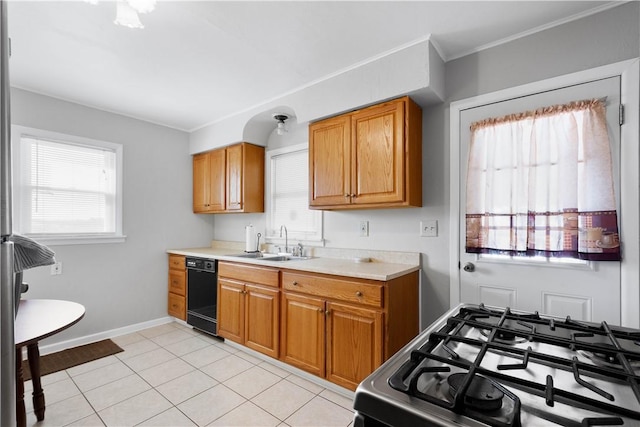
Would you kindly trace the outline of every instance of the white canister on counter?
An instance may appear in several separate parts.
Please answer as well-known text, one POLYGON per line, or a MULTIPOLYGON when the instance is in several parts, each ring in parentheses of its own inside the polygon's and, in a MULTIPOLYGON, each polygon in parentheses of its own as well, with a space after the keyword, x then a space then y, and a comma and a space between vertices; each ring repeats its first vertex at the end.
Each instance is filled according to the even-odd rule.
POLYGON ((256 235, 254 228, 255 227, 251 224, 245 227, 245 252, 253 252, 257 250, 257 246, 256 235))

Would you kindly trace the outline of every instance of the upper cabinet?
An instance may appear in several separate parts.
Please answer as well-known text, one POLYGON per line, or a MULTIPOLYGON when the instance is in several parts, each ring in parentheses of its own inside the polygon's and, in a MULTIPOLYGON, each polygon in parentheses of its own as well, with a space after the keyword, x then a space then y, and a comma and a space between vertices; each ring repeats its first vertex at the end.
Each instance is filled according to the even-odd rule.
POLYGON ((195 213, 264 212, 264 147, 257 146, 249 143, 242 143, 198 154, 193 156, 193 208, 195 213))
POLYGON ((309 129, 310 209, 350 209, 422 206, 422 111, 408 96, 398 99, 313 123, 309 129))

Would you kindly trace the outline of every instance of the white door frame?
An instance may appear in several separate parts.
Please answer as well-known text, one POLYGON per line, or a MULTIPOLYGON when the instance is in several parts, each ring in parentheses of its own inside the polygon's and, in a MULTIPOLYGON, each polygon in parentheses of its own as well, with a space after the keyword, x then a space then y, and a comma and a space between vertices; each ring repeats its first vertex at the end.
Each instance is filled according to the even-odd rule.
POLYGON ((640 60, 637 58, 608 65, 473 97, 451 103, 450 108, 450 299, 451 308, 460 302, 460 269, 459 265, 460 219, 460 115, 462 110, 514 98, 608 77, 621 76, 621 101, 625 109, 625 121, 621 129, 621 141, 620 226, 623 260, 621 264, 621 325, 640 329, 640 221, 638 220, 640 211, 640 129, 639 125, 640 117, 639 105, 640 101, 640 60))

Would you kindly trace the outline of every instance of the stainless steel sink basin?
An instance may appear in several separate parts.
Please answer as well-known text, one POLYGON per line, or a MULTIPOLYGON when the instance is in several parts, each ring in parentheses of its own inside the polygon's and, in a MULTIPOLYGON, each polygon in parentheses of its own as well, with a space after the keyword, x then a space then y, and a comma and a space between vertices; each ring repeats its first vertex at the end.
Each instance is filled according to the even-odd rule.
POLYGON ((235 254, 231 254, 226 256, 234 257, 245 258, 251 258, 255 259, 260 258, 264 258, 265 254, 258 252, 248 252, 250 253, 235 254))
POLYGON ((306 260, 312 258, 309 256, 297 256, 287 255, 265 254, 257 252, 255 253, 231 254, 226 256, 233 257, 254 259, 258 259, 266 261, 274 261, 278 262, 300 260, 306 260))
POLYGON ((277 262, 285 261, 306 260, 312 258, 309 256, 289 256, 280 255, 276 256, 265 258, 265 260, 270 261, 279 261, 277 262))

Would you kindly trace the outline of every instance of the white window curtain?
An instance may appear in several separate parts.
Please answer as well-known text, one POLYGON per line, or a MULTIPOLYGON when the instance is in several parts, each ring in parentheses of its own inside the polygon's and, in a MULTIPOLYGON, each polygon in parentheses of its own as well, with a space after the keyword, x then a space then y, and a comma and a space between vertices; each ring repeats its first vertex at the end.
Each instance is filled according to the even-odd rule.
POLYGON ((471 141, 468 167, 466 205, 466 251, 472 253, 488 253, 518 256, 568 257, 590 260, 620 260, 620 248, 609 139, 606 126, 605 106, 603 100, 587 100, 476 122, 471 125, 471 141))
POLYGON ((20 164, 21 176, 19 189, 20 193, 21 233, 39 236, 69 236, 115 234, 117 225, 116 166, 117 155, 115 149, 88 146, 22 135, 20 143, 20 164))

